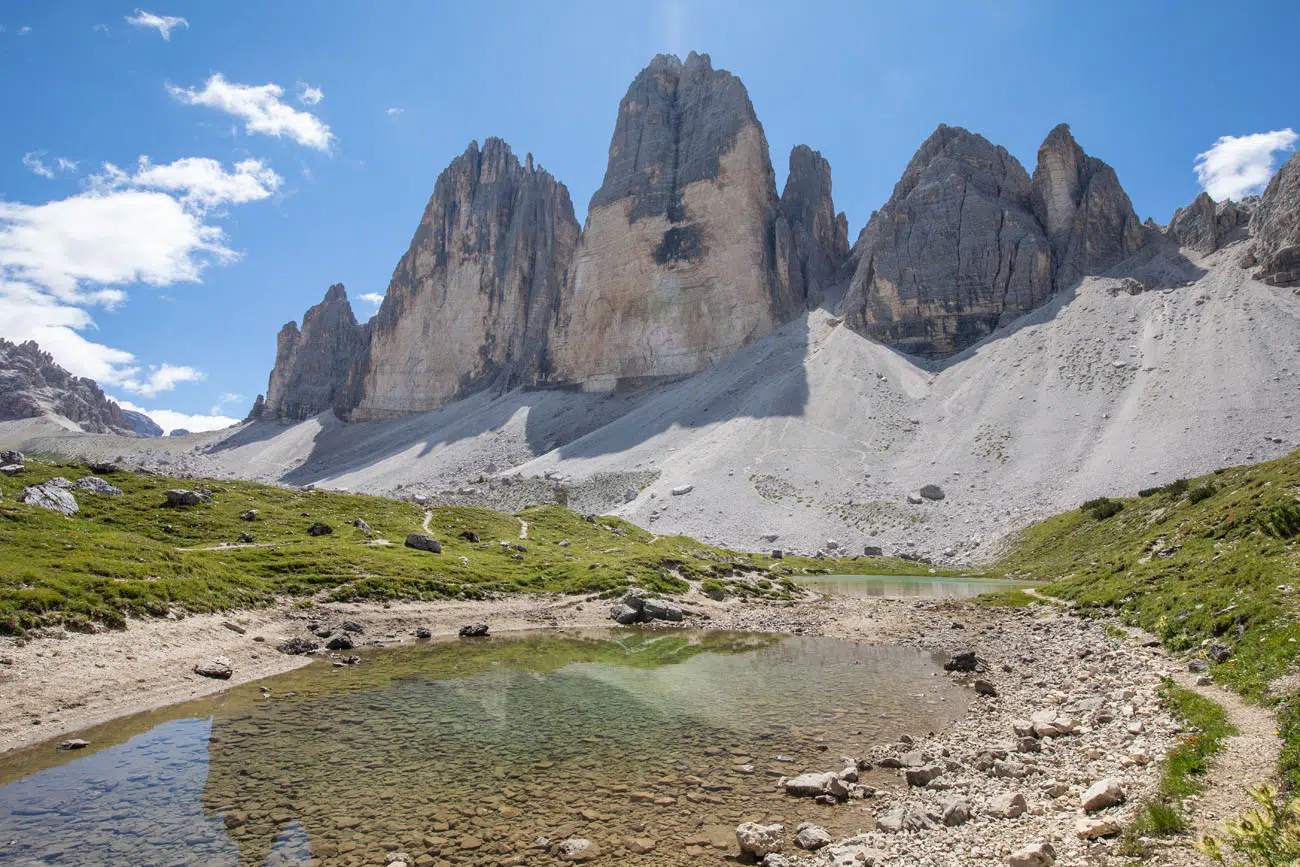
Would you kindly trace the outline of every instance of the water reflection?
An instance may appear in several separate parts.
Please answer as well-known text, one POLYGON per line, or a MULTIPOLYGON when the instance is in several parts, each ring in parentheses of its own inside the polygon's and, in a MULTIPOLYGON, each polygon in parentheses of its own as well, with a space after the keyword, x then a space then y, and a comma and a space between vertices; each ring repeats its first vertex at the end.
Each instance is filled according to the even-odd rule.
POLYGON ((388 853, 402 851, 418 864, 496 864, 513 857, 559 864, 537 841, 582 836, 597 842, 604 860, 673 865, 715 861, 735 849, 729 830, 746 818, 816 819, 846 834, 865 823, 859 812, 790 801, 774 788, 775 777, 807 769, 829 769, 878 740, 943 726, 961 710, 963 700, 926 653, 816 638, 623 631, 593 634, 561 633, 370 651, 359 666, 339 670, 319 664, 267 681, 272 697, 262 698, 256 684, 172 709, 172 720, 151 715, 94 729, 84 735, 98 752, 72 757, 43 746, 0 759, 0 836, 15 843, 0 851, 0 862, 21 864, 381 864, 388 853))

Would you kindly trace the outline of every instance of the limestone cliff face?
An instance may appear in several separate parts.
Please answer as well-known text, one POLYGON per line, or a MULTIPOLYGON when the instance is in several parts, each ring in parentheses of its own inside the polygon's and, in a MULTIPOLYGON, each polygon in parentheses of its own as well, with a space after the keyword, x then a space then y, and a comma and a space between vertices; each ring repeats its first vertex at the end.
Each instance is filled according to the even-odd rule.
POLYGON ((366 359, 369 342, 369 328, 357 323, 342 283, 329 288, 321 303, 310 308, 304 316, 301 331, 295 322, 289 322, 279 331, 275 366, 270 375, 261 418, 278 421, 299 421, 331 409, 344 418, 357 400, 355 367, 366 359))
POLYGON ((1249 224, 1251 213, 1250 209, 1232 201, 1217 203, 1203 191, 1191 204, 1176 211, 1165 233, 1178 242, 1179 246, 1204 254, 1212 253, 1220 247, 1232 232, 1249 224))
POLYGON ((873 214, 854 247, 855 270, 843 308, 847 323, 860 333, 913 354, 935 357, 951 354, 981 339, 1002 323, 1042 304, 1052 291, 1050 244, 1031 210, 1031 180, 1022 166, 1005 150, 963 129, 941 125, 915 154, 884 208, 873 214))
POLYGON ((804 306, 811 309, 825 301, 826 292, 837 279, 849 255, 847 218, 843 212, 836 213, 832 197, 830 164, 817 152, 804 144, 792 148, 789 160, 789 172, 779 205, 780 215, 775 224, 775 241, 778 279, 781 292, 803 300, 804 306))
POLYGON ((1289 158, 1270 181, 1251 220, 1250 229, 1255 238, 1253 246, 1253 258, 1261 267, 1254 276, 1270 285, 1283 286, 1300 285, 1300 152, 1289 158))
POLYGON ((1040 148, 1031 191, 1033 211, 1051 242, 1053 281, 1055 290, 1068 288, 1084 276, 1106 270, 1134 253, 1143 246, 1144 236, 1141 224, 1113 169, 1101 160, 1088 156, 1073 138, 1068 125, 1062 123, 1051 131, 1040 148))
POLYGON ((0 338, 0 419, 14 419, 56 415, 73 422, 87 433, 112 433, 124 435, 152 435, 147 433, 138 434, 117 403, 109 399, 93 380, 73 375, 56 363, 52 355, 42 350, 36 342, 28 341, 18 344, 0 338))
POLYGON ((545 378, 550 369, 549 335, 580 232, 567 189, 527 157, 522 165, 504 141, 489 137, 481 149, 475 142, 441 174, 409 249, 397 266, 375 321, 354 418, 385 418, 432 409, 482 387, 530 384, 545 378))
POLYGON ((803 301, 787 283, 777 280, 774 233, 779 206, 766 138, 741 81, 727 72, 713 69, 707 55, 691 54, 684 63, 674 56, 659 55, 638 75, 620 104, 603 185, 592 197, 568 292, 551 340, 554 362, 553 379, 604 389, 700 371, 771 331, 802 309, 803 301))

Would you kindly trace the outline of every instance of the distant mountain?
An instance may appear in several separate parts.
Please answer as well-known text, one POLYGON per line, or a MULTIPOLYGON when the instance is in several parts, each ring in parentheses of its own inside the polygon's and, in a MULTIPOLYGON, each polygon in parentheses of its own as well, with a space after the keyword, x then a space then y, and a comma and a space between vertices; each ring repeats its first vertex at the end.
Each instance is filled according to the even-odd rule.
POLYGON ((132 436, 160 436, 162 430, 138 413, 127 414, 113 401, 107 398, 94 380, 74 376, 57 364, 49 353, 42 351, 37 343, 30 341, 18 344, 0 338, 0 419, 18 419, 51 416, 68 421, 87 433, 111 433, 132 436))
POLYGON ((151 438, 163 436, 164 432, 162 427, 157 424, 145 414, 137 411, 123 410, 122 413, 134 433, 142 437, 151 438))

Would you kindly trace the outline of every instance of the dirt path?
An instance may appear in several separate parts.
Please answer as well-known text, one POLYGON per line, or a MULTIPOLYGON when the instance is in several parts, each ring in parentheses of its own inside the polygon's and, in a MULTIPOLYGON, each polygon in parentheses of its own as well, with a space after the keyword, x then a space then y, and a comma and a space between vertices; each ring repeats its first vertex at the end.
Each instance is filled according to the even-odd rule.
POLYGON ((528 524, 523 518, 518 518, 520 525, 520 532, 519 539, 527 539, 528 529, 528 524))
MULTIPOLYGON (((1277 769, 1282 743, 1277 733, 1277 720, 1272 710, 1248 703, 1237 693, 1214 684, 1199 684, 1197 675, 1183 668, 1172 676, 1179 685, 1215 702, 1225 709, 1230 721, 1238 733, 1226 740, 1220 753, 1213 759, 1202 794, 1188 799, 1183 812, 1190 828, 1185 836, 1186 843, 1160 851, 1150 859, 1150 863, 1180 867, 1212 864, 1210 860, 1195 850, 1191 844, 1206 833, 1219 829, 1225 820, 1255 807, 1247 791, 1265 782, 1277 783, 1277 769)), ((1157 636, 1134 627, 1120 626, 1133 641, 1145 643, 1156 640, 1157 636)), ((1054 605, 1058 602, 1033 588, 1024 588, 1024 593, 1054 605)))
POLYGON ((425 534, 430 533, 430 523, 433 516, 433 511, 425 511, 422 524, 422 528, 425 534))

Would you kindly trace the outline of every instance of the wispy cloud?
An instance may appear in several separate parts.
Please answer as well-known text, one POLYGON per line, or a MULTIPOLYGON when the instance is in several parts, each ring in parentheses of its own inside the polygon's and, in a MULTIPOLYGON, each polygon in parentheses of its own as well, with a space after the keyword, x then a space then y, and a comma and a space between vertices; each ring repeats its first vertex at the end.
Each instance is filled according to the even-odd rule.
POLYGON ((22 159, 22 164, 28 169, 39 176, 50 179, 54 178, 57 172, 68 173, 75 172, 80 163, 64 157, 56 157, 53 168, 44 162, 46 152, 42 150, 27 152, 22 159))
POLYGON ((366 293, 360 295, 359 298, 361 300, 377 306, 381 305, 386 295, 379 293, 366 293))
POLYGON ((250 134, 263 134, 279 137, 287 136, 301 145, 327 152, 334 137, 328 126, 311 113, 297 110, 283 102, 284 89, 273 83, 257 86, 231 83, 218 73, 209 78, 202 89, 174 87, 168 84, 168 91, 173 97, 185 104, 203 106, 218 110, 242 119, 245 123, 245 131, 250 134))
POLYGON ((1238 199, 1245 195, 1261 192, 1276 170, 1276 154, 1293 150, 1300 136, 1290 128, 1279 130, 1242 136, 1223 136, 1208 150, 1197 155, 1194 167, 1198 180, 1206 192, 1215 200, 1238 199))
POLYGON ((239 423, 239 419, 228 417, 215 412, 207 415, 185 413, 169 409, 146 409, 127 400, 114 397, 112 398, 122 409, 143 413, 169 433, 175 430, 181 429, 193 432, 203 432, 223 429, 239 423))
POLYGON ((153 165, 147 156, 141 156, 134 174, 126 172, 111 163, 104 163, 103 173, 90 177, 91 186, 101 189, 138 188, 164 191, 178 195, 188 210, 205 212, 227 204, 243 204, 268 198, 278 190, 284 179, 259 160, 250 158, 235 164, 233 172, 228 172, 217 160, 196 157, 184 158, 168 164, 153 165))
POLYGON ((23 25, 18 29, 17 34, 21 36, 30 34, 32 31, 32 27, 23 25))
POLYGON ((394 117, 399 116, 403 114, 405 110, 404 108, 396 107, 390 107, 385 110, 385 113, 389 116, 394 117))
POLYGON ((185 18, 173 16, 161 16, 136 8, 134 16, 125 16, 125 21, 135 27, 140 28, 151 28, 157 30, 165 41, 170 41, 171 30, 179 28, 188 29, 189 23, 185 18))
POLYGON ((299 89, 298 98, 299 102, 305 105, 316 105, 324 99, 324 94, 322 90, 316 87, 299 82, 299 89))

